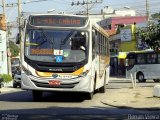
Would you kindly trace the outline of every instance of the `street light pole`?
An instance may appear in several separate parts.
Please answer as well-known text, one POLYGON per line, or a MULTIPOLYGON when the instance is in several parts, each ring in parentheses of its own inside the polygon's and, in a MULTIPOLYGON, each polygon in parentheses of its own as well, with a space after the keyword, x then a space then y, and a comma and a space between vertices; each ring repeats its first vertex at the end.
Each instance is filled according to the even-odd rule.
POLYGON ((149 9, 149 0, 146 0, 146 13, 147 21, 147 25, 149 22, 149 16, 150 18, 149 9))

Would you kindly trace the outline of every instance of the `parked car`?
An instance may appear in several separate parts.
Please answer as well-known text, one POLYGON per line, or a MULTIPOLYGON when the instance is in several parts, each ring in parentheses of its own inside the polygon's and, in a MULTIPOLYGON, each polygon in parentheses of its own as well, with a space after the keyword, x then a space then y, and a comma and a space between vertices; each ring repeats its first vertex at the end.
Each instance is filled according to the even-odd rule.
POLYGON ((0 77, 0 88, 3 87, 3 79, 4 78, 0 77))
POLYGON ((18 71, 14 76, 13 82, 13 86, 14 88, 21 87, 21 71, 18 71))
POLYGON ((20 70, 20 66, 12 66, 12 75, 13 79, 16 73, 17 74, 20 70))

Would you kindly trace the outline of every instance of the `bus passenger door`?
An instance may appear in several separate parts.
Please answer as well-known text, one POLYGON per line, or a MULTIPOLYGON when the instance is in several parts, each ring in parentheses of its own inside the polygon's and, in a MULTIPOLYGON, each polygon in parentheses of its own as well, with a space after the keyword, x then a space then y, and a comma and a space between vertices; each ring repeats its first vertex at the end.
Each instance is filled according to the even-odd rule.
POLYGON ((97 80, 98 81, 97 77, 98 79, 99 73, 99 58, 98 51, 99 53, 98 40, 98 33, 94 28, 92 31, 92 75, 94 79, 95 87, 96 88, 97 88, 98 84, 97 80))

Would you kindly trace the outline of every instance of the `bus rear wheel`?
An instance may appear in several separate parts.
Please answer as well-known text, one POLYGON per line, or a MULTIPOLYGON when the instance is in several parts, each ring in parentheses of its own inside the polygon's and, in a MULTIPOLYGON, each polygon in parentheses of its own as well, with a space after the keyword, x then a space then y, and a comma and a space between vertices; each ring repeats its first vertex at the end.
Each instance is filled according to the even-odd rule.
POLYGON ((141 73, 136 74, 138 75, 136 76, 139 82, 146 82, 146 78, 145 80, 144 77, 143 73, 139 72, 141 73))
POLYGON ((160 79, 153 79, 153 81, 157 83, 158 82, 160 82, 160 79))
POLYGON ((103 86, 100 88, 99 89, 100 94, 101 93, 105 93, 106 91, 106 73, 105 73, 103 86))
POLYGON ((40 101, 42 97, 42 91, 32 90, 33 100, 36 101, 40 101))

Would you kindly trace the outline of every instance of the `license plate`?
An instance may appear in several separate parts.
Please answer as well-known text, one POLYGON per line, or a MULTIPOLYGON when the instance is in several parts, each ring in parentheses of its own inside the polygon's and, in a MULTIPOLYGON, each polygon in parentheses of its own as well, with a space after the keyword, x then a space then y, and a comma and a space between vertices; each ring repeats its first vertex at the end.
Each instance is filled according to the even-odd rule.
POLYGON ((61 84, 60 81, 56 80, 51 80, 50 82, 49 80, 49 85, 58 86, 61 84))

